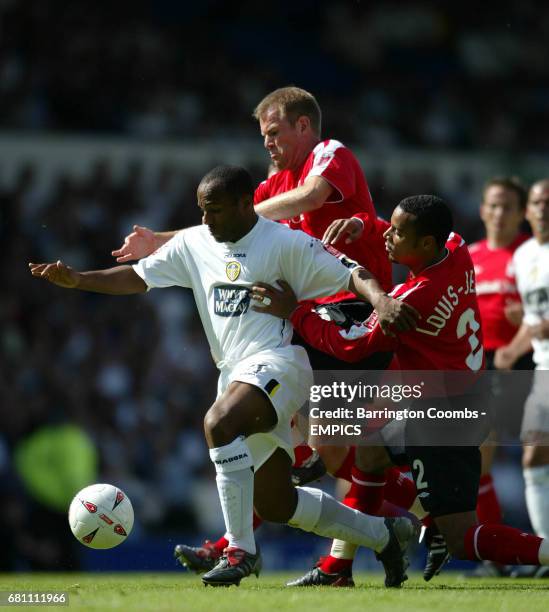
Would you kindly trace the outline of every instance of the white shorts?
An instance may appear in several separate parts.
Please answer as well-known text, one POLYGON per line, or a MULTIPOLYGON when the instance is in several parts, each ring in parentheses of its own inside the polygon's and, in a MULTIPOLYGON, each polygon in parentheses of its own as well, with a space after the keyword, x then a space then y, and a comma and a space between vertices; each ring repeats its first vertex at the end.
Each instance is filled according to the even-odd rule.
POLYGON ((259 469, 275 451, 279 447, 284 449, 294 461, 293 444, 290 424, 292 417, 309 399, 310 388, 313 383, 313 374, 305 348, 290 344, 289 346, 261 352, 244 360, 231 368, 225 368, 221 371, 218 383, 218 399, 231 382, 238 381, 253 385, 262 390, 271 402, 277 414, 278 422, 274 429, 266 433, 255 434, 248 437, 246 441, 252 454, 255 470, 259 469))
POLYGON ((524 412, 521 429, 521 441, 526 444, 531 443, 540 443, 547 444, 549 440, 549 372, 546 370, 536 370, 534 373, 532 388, 524 406, 524 412), (539 433, 544 433, 544 436, 540 436, 539 433))

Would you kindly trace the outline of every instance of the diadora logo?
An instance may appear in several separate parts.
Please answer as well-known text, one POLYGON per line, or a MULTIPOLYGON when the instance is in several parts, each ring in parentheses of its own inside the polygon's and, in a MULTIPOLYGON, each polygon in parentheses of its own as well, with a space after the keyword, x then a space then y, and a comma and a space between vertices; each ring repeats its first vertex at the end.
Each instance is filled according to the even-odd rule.
POLYGON ((232 253, 230 256, 230 257, 237 258, 246 258, 246 253, 232 253))
POLYGON ((240 275, 241 271, 241 266, 240 262, 236 261, 231 261, 226 264, 226 274, 229 280, 233 281, 233 282, 237 280, 240 275))
POLYGON ((246 313, 249 307, 250 301, 249 291, 247 287, 230 285, 214 286, 214 311, 216 315, 226 317, 233 317, 240 316, 246 313))
POLYGON ((235 461, 242 459, 248 458, 248 454, 247 453, 244 453, 231 457, 225 459, 219 460, 215 460, 216 465, 222 465, 229 464, 235 461))

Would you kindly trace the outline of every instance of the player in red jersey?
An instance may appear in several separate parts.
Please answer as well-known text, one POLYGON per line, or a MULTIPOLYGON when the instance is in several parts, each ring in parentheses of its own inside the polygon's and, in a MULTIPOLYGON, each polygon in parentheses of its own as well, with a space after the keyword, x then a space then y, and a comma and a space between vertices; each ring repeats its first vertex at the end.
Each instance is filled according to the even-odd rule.
MULTIPOLYGON (((254 117, 258 120, 266 149, 275 172, 257 187, 254 196, 257 213, 270 219, 282 222, 293 229, 299 229, 317 238, 322 238, 365 267, 376 277, 385 290, 391 287, 391 268, 382 240, 383 222, 377 219, 368 186, 360 165, 351 151, 339 141, 321 138, 321 110, 313 94, 296 87, 284 87, 271 92, 255 107, 254 117), (351 242, 345 239, 359 228, 361 232, 360 238, 351 242)), ((112 253, 120 263, 149 255, 177 232, 155 232, 136 226, 133 233, 127 236, 122 247, 112 253)), ((370 306, 363 302, 358 302, 353 294, 345 292, 317 301, 338 303, 337 309, 331 308, 325 311, 326 315, 343 321, 362 320, 371 312, 370 306)), ((336 360, 307 346, 295 335, 294 342, 304 344, 314 370, 342 368, 336 360)), ((384 353, 373 356, 356 366, 365 369, 384 369, 390 361, 390 354, 384 353)), ((365 473, 360 449, 357 455, 357 482, 371 482, 384 476, 365 473)), ((325 447, 317 450, 328 464, 342 462, 341 449, 325 447)), ((382 490, 365 487, 364 498, 368 501, 382 490)))
MULTIPOLYGON (((383 335, 374 313, 361 325, 346 332, 332 322, 324 321, 307 305, 298 305, 290 288, 282 282, 282 291, 266 284, 255 289, 255 295, 271 298, 270 305, 264 309, 269 314, 290 319, 306 340, 318 348, 348 361, 360 359, 371 352, 388 348, 394 351, 396 365, 409 370, 434 369, 476 373, 484 367, 484 356, 478 306, 474 288, 475 277, 472 261, 463 240, 451 232, 451 213, 442 200, 433 196, 415 196, 401 201, 391 217, 391 226, 385 234, 387 251, 391 260, 406 265, 410 271, 407 281, 395 287, 392 295, 415 307, 422 317, 417 329, 394 336, 383 335)), ((427 425, 426 421, 413 419, 407 422, 405 432, 406 450, 418 491, 422 491, 421 503, 430 513, 447 543, 451 554, 457 558, 478 561, 488 559, 502 564, 543 565, 549 563, 549 541, 502 524, 479 524, 475 512, 481 465, 479 446, 470 443, 465 446, 429 446, 424 444, 424 429, 429 428, 431 434, 446 435, 446 421, 427 425)), ((460 405, 460 397, 447 398, 451 406, 460 405)), ((412 402, 412 407, 425 405, 422 400, 412 402)))
MULTIPOLYGON (((529 236, 521 230, 525 212, 527 193, 520 181, 511 177, 497 177, 488 181, 484 187, 480 215, 485 227, 486 238, 469 246, 469 250, 475 267, 476 290, 482 325, 487 369, 494 369, 494 354, 497 349, 508 344, 518 329, 516 318, 520 319, 522 307, 515 279, 512 259, 515 251, 529 236)), ((493 433, 487 442, 481 446, 482 468, 477 508, 479 522, 501 523, 502 519, 501 509, 491 474, 491 469, 496 448, 497 435, 493 433)), ((501 386, 510 380, 494 378, 493 396, 497 402, 504 393, 507 397, 518 391, 511 385, 501 386)), ((507 570, 487 562, 482 571, 490 575, 503 575, 507 570)), ((515 369, 529 369, 533 367, 530 355, 524 355, 515 366, 515 369)), ((516 397, 515 403, 522 406, 525 398, 516 397)))

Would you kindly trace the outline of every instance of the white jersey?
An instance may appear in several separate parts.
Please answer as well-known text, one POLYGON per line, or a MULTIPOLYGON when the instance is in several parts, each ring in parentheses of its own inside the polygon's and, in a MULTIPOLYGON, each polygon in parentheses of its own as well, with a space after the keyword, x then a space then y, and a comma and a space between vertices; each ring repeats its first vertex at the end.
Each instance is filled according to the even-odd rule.
POLYGON ((213 238, 206 225, 192 227, 181 231, 155 253, 137 263, 133 268, 149 288, 176 286, 192 288, 198 309, 214 359, 219 367, 229 366, 261 351, 290 345, 293 329, 289 321, 251 310, 250 288, 259 281, 275 285, 278 278, 287 281, 300 301, 334 294, 348 288, 351 273, 358 265, 342 256, 337 257, 328 252, 321 242, 300 231, 293 231, 278 223, 260 217, 251 231, 235 243, 220 243, 213 238))
MULTIPOLYGON (((524 323, 531 325, 539 324, 543 319, 549 319, 549 243, 539 244, 535 238, 531 238, 517 249, 514 255, 515 274, 524 309, 524 323)), ((537 369, 549 369, 549 339, 540 340, 532 338, 532 343, 534 350, 533 358, 537 369)))

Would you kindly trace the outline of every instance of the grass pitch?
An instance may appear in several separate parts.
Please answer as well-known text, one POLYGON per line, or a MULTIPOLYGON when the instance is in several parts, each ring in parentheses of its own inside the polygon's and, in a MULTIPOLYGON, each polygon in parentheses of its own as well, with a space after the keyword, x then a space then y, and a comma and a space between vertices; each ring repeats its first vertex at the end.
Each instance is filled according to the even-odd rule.
MULTIPOLYGON (((356 589, 321 587, 294 589, 284 588, 284 581, 299 574, 266 573, 257 580, 254 576, 242 581, 240 587, 220 588, 204 587, 197 575, 185 573, 141 574, 104 574, 100 573, 72 574, 0 574, 0 591, 67 591, 69 595, 69 606, 47 606, 48 610, 132 610, 212 612, 308 611, 321 612, 388 611, 393 612, 458 611, 478 612, 491 611, 547 611, 549 607, 549 580, 501 579, 466 579, 448 571, 428 584, 418 576, 412 576, 402 589, 389 590, 382 587, 382 574, 355 574, 356 589)), ((18 605, 18 610, 31 608, 18 605)), ((32 606, 33 611, 43 606, 32 606)))

